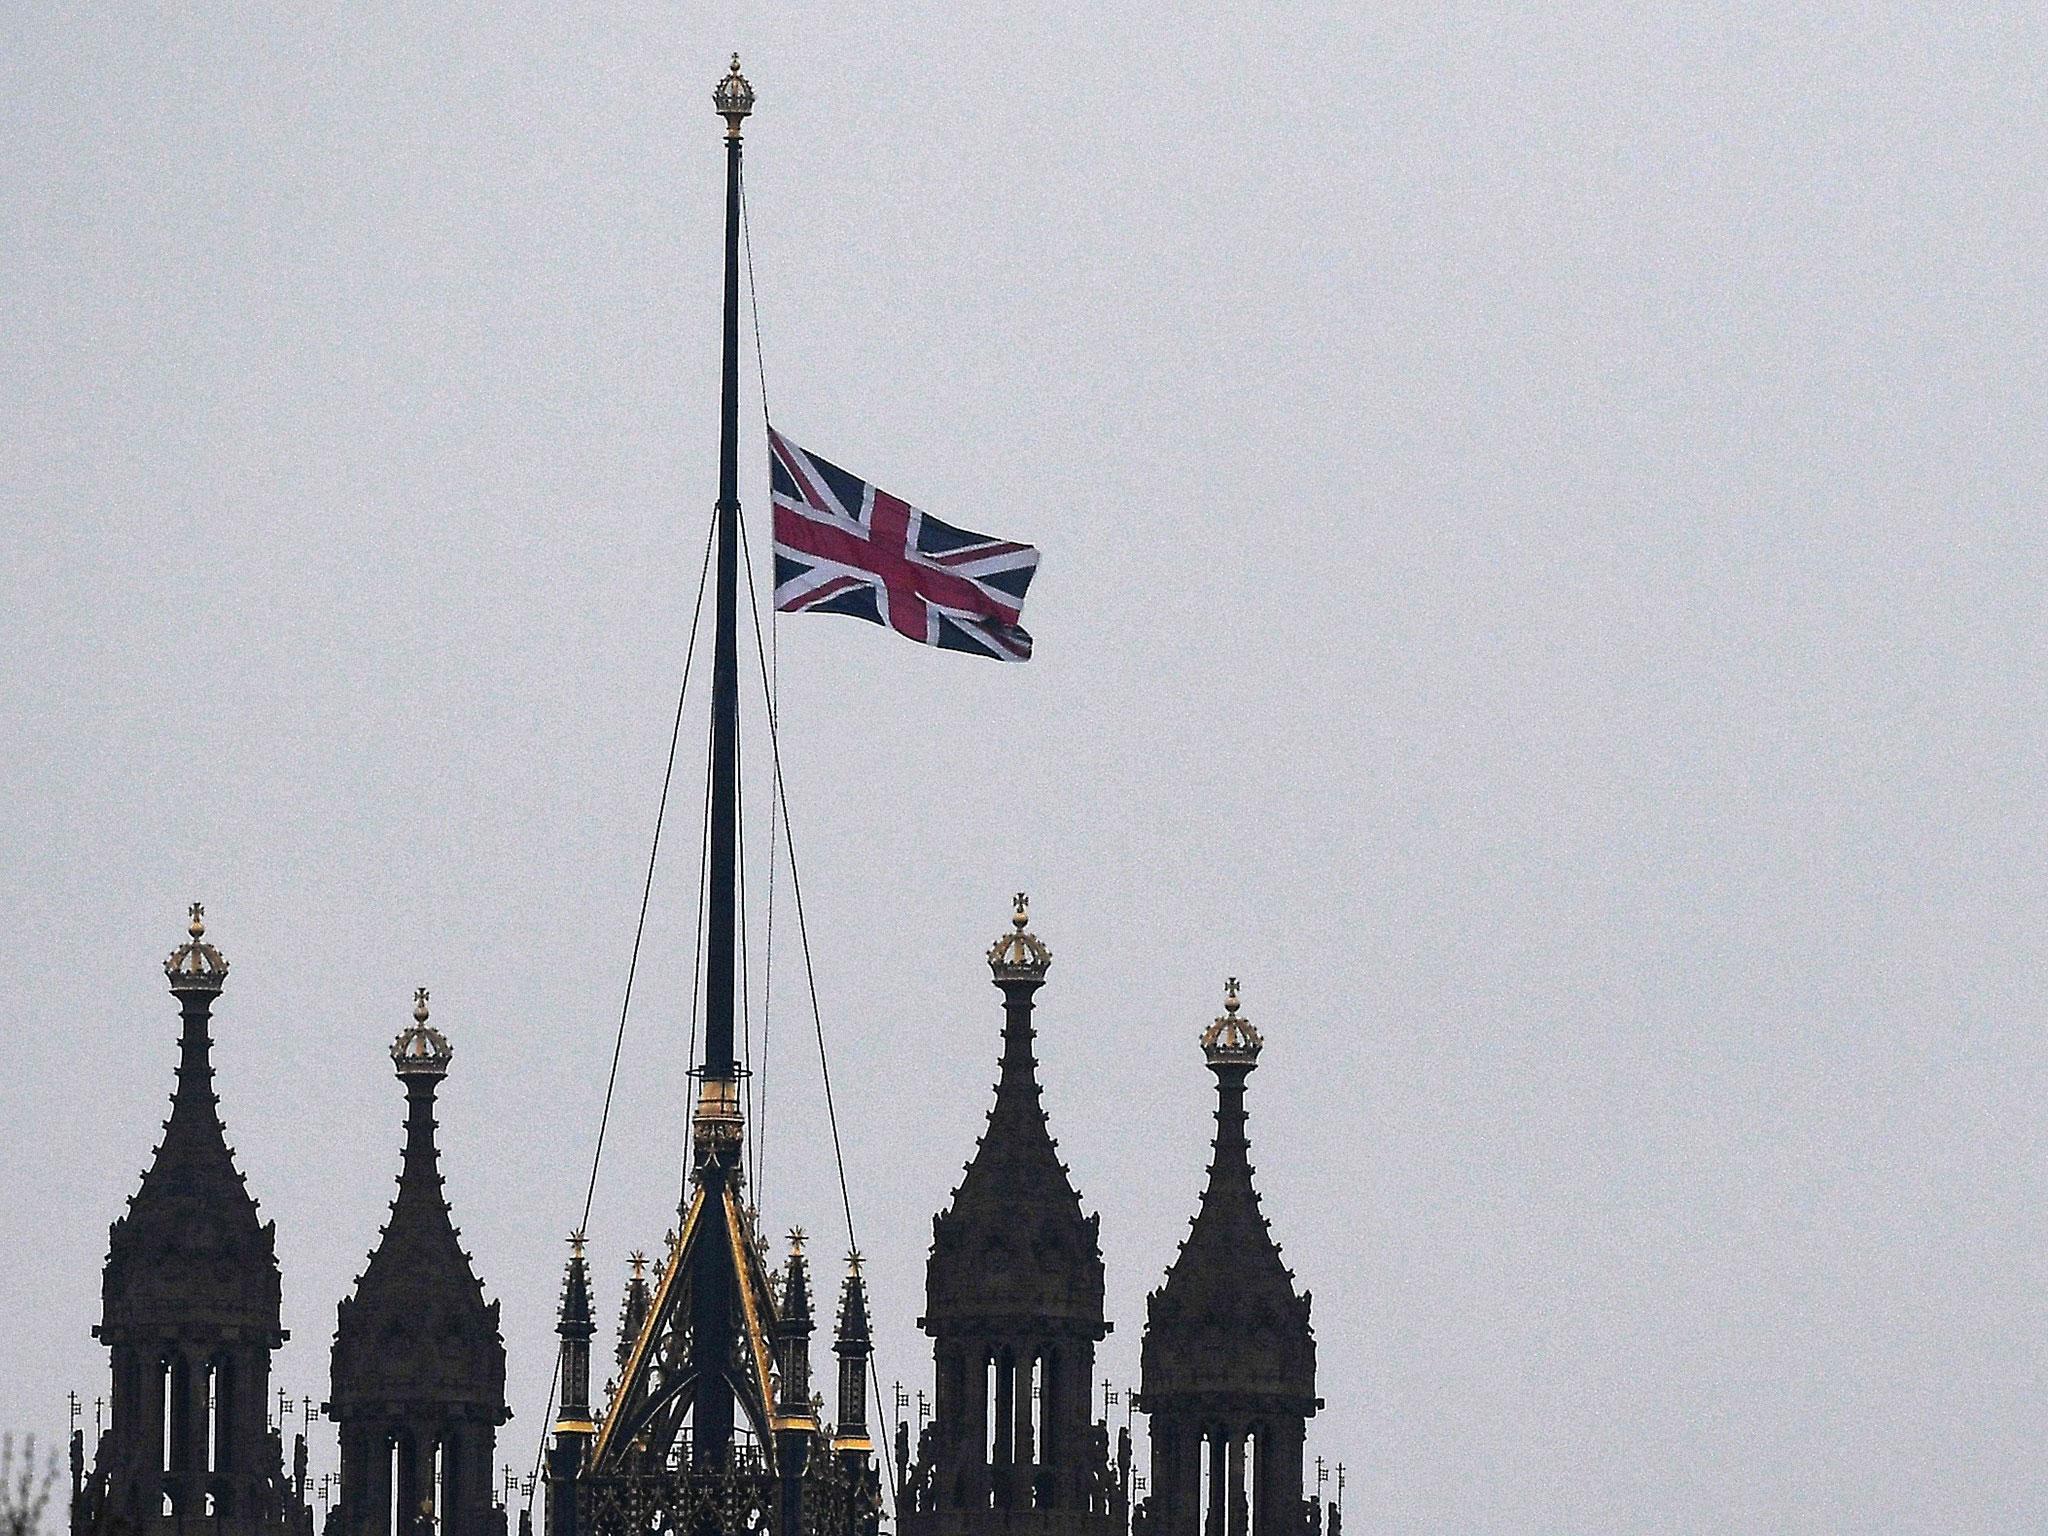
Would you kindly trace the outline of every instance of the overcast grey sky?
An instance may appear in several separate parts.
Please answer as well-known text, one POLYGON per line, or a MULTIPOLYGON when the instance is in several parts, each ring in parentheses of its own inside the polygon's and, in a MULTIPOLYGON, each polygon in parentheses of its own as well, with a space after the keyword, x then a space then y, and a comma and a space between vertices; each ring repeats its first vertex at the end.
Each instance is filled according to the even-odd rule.
MULTIPOLYGON (((1046 1099, 1110 1263, 1109 1377, 1132 1382, 1144 1308, 1200 1189, 1211 1091, 1194 1042, 1232 972, 1269 1044, 1251 1093, 1258 1181, 1315 1310, 1324 1409, 1310 1450, 1346 1464, 1354 1532, 2008 1532, 2044 1525, 2044 830, 2044 36, 2037 6, 817 5, 8 6, 0 17, 0 888, 16 928, 0 1084, 0 1426, 61 1434, 64 1391, 103 1392, 97 1270, 170 1091, 177 1015, 157 969, 198 897, 235 969, 216 1015, 222 1106, 243 1167, 280 1233, 292 1393, 322 1394, 335 1307, 373 1241, 399 1157, 401 1099, 384 1052, 423 983, 457 1053, 442 1112, 450 1197, 506 1325, 515 1411, 503 1457, 530 1459, 542 1422, 562 1240, 580 1208, 714 477, 720 131, 706 94, 735 46, 762 97, 747 142, 768 388, 779 426, 949 521, 1042 545, 1026 668, 931 652, 845 618, 793 618, 780 629, 787 768, 885 1381, 929 1382, 918 1316, 925 1244, 989 1103, 999 1010, 980 955, 1021 887, 1056 958, 1039 1014, 1046 1099)), ((680 1155, 698 779, 683 772, 592 1232, 605 1295, 668 1223, 680 1155)), ((775 979, 766 1217, 844 1244, 791 948, 775 979)), ((744 496, 765 532, 764 454, 750 385, 744 496)))

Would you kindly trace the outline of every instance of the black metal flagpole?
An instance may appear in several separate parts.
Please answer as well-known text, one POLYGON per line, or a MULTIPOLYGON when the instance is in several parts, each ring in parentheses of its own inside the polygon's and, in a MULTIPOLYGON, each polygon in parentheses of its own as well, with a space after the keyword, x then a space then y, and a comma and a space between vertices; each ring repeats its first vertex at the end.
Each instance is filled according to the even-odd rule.
MULTIPOLYGON (((734 1045, 737 911, 739 734, 737 662, 738 497, 738 280, 742 125, 755 100, 734 56, 731 70, 713 93, 718 112, 726 119, 727 183, 725 228, 719 488, 716 506, 715 599, 704 1052, 699 1072, 695 1159, 707 1217, 723 1225, 724 1193, 736 1170, 741 1129, 734 1045)), ((729 1460, 735 1405, 727 1371, 733 1355, 733 1275, 728 1244, 706 1232, 694 1248, 691 1306, 692 1462, 700 1468, 721 1467, 729 1460)))
POLYGON ((737 781, 739 758, 737 658, 738 486, 738 274, 741 150, 740 124, 751 109, 752 93, 739 73, 736 54, 732 70, 718 88, 718 107, 728 121, 719 485, 716 507, 715 640, 712 694, 712 755, 706 1029, 703 1069, 707 1077, 730 1077, 733 1071, 737 844, 737 781))

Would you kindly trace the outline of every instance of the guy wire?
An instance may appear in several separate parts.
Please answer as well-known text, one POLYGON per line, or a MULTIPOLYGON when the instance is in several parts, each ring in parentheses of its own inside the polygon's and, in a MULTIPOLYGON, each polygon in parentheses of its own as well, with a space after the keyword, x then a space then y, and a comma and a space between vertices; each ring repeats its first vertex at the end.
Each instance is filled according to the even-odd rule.
MULTIPOLYGON (((790 853, 790 878, 817 1045, 838 1181, 851 1250, 859 1250, 831 1079, 801 887, 800 876, 779 753, 779 737, 775 728, 772 700, 768 698, 773 787, 790 853)), ((758 655, 765 655, 749 545, 742 524, 741 549, 749 579, 747 584, 758 655)), ((886 1423, 878 1371, 872 1351, 869 1357, 869 1375, 879 1423, 886 1423)), ((885 1452, 880 1458, 888 1472, 892 1506, 899 1501, 893 1458, 885 1452)), ((762 670, 763 691, 767 697, 767 670, 762 670)))
MULTIPOLYGON (((625 984, 585 1200, 577 1231, 587 1229, 622 1052, 623 1040, 651 896, 651 890, 679 740, 682 721, 699 629, 715 530, 715 522, 708 528, 698 587, 692 610, 692 621, 648 859, 647 870, 625 984)), ((559 1384, 560 1346, 553 1371, 532 1476, 525 1491, 525 1509, 530 1512, 544 1457, 548 1428, 559 1384)))
MULTIPOLYGON (((754 1140, 753 1196, 755 1206, 765 1205, 765 1154, 768 1144, 768 1090, 772 1058, 769 1047, 772 1022, 773 933, 776 890, 778 824, 773 795, 769 807, 770 839, 764 966, 764 978, 758 1117, 750 1096, 749 1127, 754 1140)), ((741 235, 752 329, 756 346, 757 370, 765 433, 771 430, 758 295, 753 266, 750 223, 745 191, 744 165, 740 172, 741 235)), ((774 644, 774 622, 771 609, 771 640, 767 684, 768 709, 771 737, 775 731, 779 676, 778 651, 774 644)), ((754 578, 749 562, 749 580, 754 578)))

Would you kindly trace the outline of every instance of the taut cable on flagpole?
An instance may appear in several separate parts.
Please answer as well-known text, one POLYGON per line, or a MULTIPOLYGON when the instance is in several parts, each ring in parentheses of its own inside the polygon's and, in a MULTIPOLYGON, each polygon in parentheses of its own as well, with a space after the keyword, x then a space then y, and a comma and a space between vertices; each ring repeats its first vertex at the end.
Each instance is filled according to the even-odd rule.
MULTIPOLYGON (((762 1060, 759 1102, 761 1123, 755 1150, 755 1196, 760 1198, 762 1162, 766 1143, 768 1035, 771 1012, 777 818, 789 845, 790 877, 838 1178, 850 1249, 859 1249, 833 1093, 818 995, 779 748, 779 644, 771 650, 763 641, 755 568, 743 518, 738 530, 769 729, 771 753, 770 854, 766 972, 764 980, 762 1060)), ((765 434, 772 431, 758 301, 743 169, 739 178, 741 238, 765 434)), ((873 1352, 868 1357, 870 1385, 880 1425, 888 1420, 873 1352)), ((888 1477, 892 1510, 900 1503, 895 1463, 886 1447, 879 1456, 888 1477)), ((780 641, 771 605, 770 631, 780 641)))
MULTIPOLYGON (((608 1125, 645 924, 651 902, 651 892, 672 778, 708 579, 712 549, 711 532, 708 528, 698 587, 692 609, 692 621, 647 864, 647 869, 624 990, 584 1204, 577 1230, 587 1229, 608 1125)), ((560 1344, 555 1369, 551 1372, 549 1392, 532 1474, 525 1490, 524 1509, 530 1514, 543 1463, 559 1378, 560 1344)))
MULTIPOLYGON (((765 1154, 768 1144, 768 1118, 771 1057, 773 946, 778 857, 778 822, 774 795, 770 795, 770 838, 764 964, 762 1039, 758 1092, 758 1118, 750 1108, 749 1122, 754 1141, 754 1197, 757 1205, 765 1205, 765 1154)), ((772 431, 765 371, 765 356, 751 243, 750 219, 743 164, 740 173, 741 240, 752 330, 756 348, 757 372, 765 433, 772 431)), ((779 657, 778 634, 771 606, 769 651, 764 663, 767 709, 772 740, 776 731, 779 702, 779 657)), ((756 579, 749 557, 747 565, 749 583, 756 579)), ((758 604, 750 586, 750 601, 758 604)), ((757 651, 759 655, 758 616, 757 612, 757 651)))
POLYGON ((650 903, 652 886, 681 727, 711 557, 711 539, 708 533, 682 678, 678 696, 639 911, 600 1120, 579 1231, 587 1228, 612 1103, 637 965, 650 903))
MULTIPOLYGON (((810 948, 793 833, 788 811, 786 785, 782 773, 772 697, 768 699, 774 807, 780 810, 783 829, 790 848, 790 878, 818 1050, 829 1125, 850 1249, 859 1250, 833 1093, 813 961, 810 948)), ((741 558, 748 575, 748 588, 757 655, 765 656, 750 546, 742 523, 740 531, 741 558)), ((869 1357, 870 1386, 877 1409, 877 1424, 888 1422, 882 1397, 878 1369, 872 1351, 869 1357)), ((892 1510, 900 1501, 893 1459, 886 1451, 879 1457, 888 1473, 892 1510)), ((768 693, 768 675, 765 666, 762 671, 764 698, 768 693)))

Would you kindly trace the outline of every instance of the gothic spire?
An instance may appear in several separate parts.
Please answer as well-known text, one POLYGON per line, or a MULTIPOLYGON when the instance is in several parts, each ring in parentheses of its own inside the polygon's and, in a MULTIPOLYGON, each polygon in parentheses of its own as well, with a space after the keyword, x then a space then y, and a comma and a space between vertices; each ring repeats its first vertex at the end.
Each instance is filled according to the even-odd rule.
POLYGON ((848 1255, 847 1272, 842 1283, 834 1346, 839 1366, 837 1422, 834 1444, 837 1451, 867 1454, 871 1449, 866 1411, 866 1380, 872 1348, 871 1332, 860 1253, 856 1249, 848 1255))
POLYGON ((1086 1325, 1102 1336, 1103 1269, 1095 1216, 1085 1215, 1044 1113, 1034 1051, 1033 1000, 1051 964, 1050 949, 1029 930, 1028 900, 1018 893, 1009 930, 987 952, 992 978, 1004 997, 1003 1047, 995 1096, 986 1127, 949 1208, 934 1219, 934 1244, 927 1271, 927 1328, 948 1316, 1054 1317, 1086 1325))
POLYGON ((650 1305, 650 1292, 646 1275, 647 1261, 644 1253, 635 1250, 629 1257, 629 1277, 621 1311, 616 1359, 620 1366, 625 1364, 644 1326, 650 1305))
POLYGON ((847 1272, 843 1281, 835 1337, 835 1352, 841 1356, 866 1356, 871 1348, 871 1330, 860 1253, 856 1250, 849 1254, 847 1272))
POLYGON ((170 1113, 152 1160, 126 1213, 111 1226, 103 1289, 103 1321, 95 1333, 108 1344, 190 1327, 228 1329, 247 1337, 264 1336, 273 1349, 287 1337, 280 1324, 281 1282, 275 1255, 274 1224, 263 1222, 227 1142, 214 1088, 210 1013, 228 974, 228 961, 206 940, 203 906, 190 906, 189 937, 164 963, 165 975, 182 1012, 179 1062, 170 1113))
POLYGON ((228 1146, 214 1088, 209 1015, 228 974, 228 962, 207 939, 202 906, 191 906, 188 936, 163 965, 182 1017, 177 1084, 159 1145, 128 1210, 110 1229, 101 1323, 92 1331, 111 1350, 110 1414, 91 1477, 74 1504, 74 1528, 139 1530, 205 1524, 217 1536, 294 1536, 310 1515, 285 1469, 280 1442, 265 1426, 272 1351, 284 1340, 274 1226, 263 1222, 228 1146))
POLYGON ((395 1038, 389 1052, 407 1101, 401 1168, 388 1220, 352 1295, 339 1305, 332 1366, 334 1410, 343 1418, 369 1404, 408 1403, 502 1423, 509 1415, 504 1403, 505 1354, 496 1302, 488 1302, 455 1227, 445 1195, 437 1141, 436 1097, 454 1056, 446 1037, 429 1023, 428 992, 416 989, 411 1024, 395 1038))
POLYGON ((1143 1352, 1144 1397, 1150 1412, 1178 1393, 1219 1393, 1255 1397, 1287 1412, 1314 1413, 1314 1344, 1308 1295, 1297 1291, 1261 1209, 1246 1131, 1246 1084, 1264 1045, 1260 1033, 1241 1013, 1237 980, 1226 983, 1225 1010, 1200 1037, 1206 1061, 1217 1080, 1216 1132, 1206 1186, 1190 1230, 1161 1287, 1150 1296, 1143 1352))
POLYGON ((815 1326, 803 1232, 799 1227, 788 1234, 790 1249, 782 1279, 776 1317, 772 1330, 779 1378, 776 1416, 778 1428, 801 1421, 816 1427, 811 1401, 809 1345, 815 1326))
POLYGON ((555 1428, 558 1435, 589 1434, 593 1429, 589 1388, 589 1343, 596 1330, 592 1314, 590 1283, 583 1231, 570 1234, 571 1255, 566 1266, 557 1322, 560 1358, 559 1411, 555 1428))

